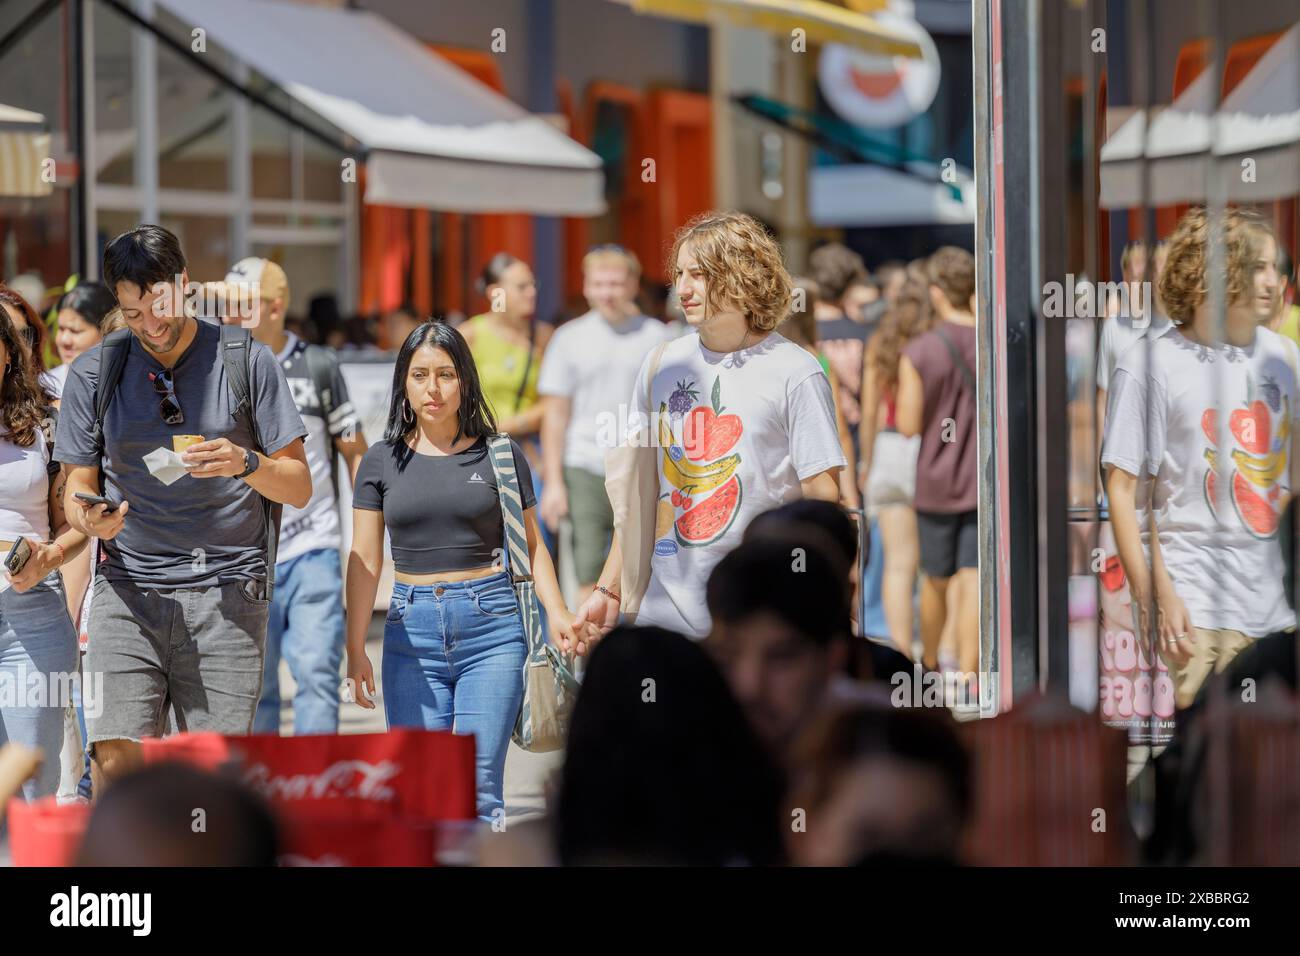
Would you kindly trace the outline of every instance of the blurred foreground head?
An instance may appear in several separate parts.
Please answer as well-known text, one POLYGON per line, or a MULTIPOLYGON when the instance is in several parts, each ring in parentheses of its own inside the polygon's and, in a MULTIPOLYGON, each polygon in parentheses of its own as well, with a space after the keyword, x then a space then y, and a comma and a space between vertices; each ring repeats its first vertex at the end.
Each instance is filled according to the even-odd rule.
POLYGON ((794 779, 788 800, 790 815, 803 810, 805 829, 792 828, 786 838, 790 859, 798 865, 843 866, 884 861, 946 864, 956 862, 971 806, 970 760, 947 711, 863 706, 825 712, 795 746, 799 775, 794 779))
POLYGON ((153 867, 202 866, 238 867, 276 865, 278 850, 277 828, 270 810, 260 797, 233 779, 208 773, 185 764, 169 762, 153 765, 121 778, 97 801, 75 864, 81 866, 130 866, 153 867))
POLYGON ((851 630, 848 560, 832 537, 803 522, 763 530, 726 555, 712 571, 705 591, 713 626, 706 644, 756 731, 778 759, 785 759, 791 742, 827 700, 833 676, 843 669, 847 654, 846 642, 851 630))
POLYGON ((779 861, 781 780, 708 656, 691 640, 665 629, 620 627, 595 647, 573 715, 558 799, 558 850, 563 865, 763 865, 779 861))

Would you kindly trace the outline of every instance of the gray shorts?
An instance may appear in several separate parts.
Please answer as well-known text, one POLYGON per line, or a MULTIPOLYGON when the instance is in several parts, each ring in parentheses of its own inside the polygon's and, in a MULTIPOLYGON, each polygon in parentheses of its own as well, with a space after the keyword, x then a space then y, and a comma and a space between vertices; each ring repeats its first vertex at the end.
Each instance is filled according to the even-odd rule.
POLYGON ((250 731, 261 689, 269 602, 253 596, 263 587, 259 582, 243 581, 202 588, 157 589, 96 577, 88 625, 88 645, 84 663, 85 680, 102 673, 102 705, 86 712, 88 745, 101 741, 162 736, 169 707, 174 708, 177 730, 242 735, 250 731))

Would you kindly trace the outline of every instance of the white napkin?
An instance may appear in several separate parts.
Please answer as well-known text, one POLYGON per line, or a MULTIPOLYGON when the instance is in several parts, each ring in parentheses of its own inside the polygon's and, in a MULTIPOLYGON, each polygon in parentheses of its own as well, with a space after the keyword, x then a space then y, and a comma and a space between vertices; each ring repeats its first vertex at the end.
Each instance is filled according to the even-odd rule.
POLYGON ((183 463, 181 455, 170 449, 160 447, 143 456, 143 460, 152 475, 166 485, 169 485, 190 473, 183 463))

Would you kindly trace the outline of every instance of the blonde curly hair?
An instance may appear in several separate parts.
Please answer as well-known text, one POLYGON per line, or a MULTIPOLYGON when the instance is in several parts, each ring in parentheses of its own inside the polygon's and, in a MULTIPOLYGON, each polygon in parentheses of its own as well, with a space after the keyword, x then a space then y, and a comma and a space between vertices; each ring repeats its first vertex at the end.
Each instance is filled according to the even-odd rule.
POLYGON ((675 283, 680 273, 677 263, 680 250, 688 244, 707 280, 706 312, 710 314, 733 309, 744 313, 752 330, 767 332, 776 329, 789 312, 792 295, 792 280, 783 263, 781 249, 758 220, 739 212, 710 212, 694 216, 676 233, 668 261, 668 273, 675 283))
MULTIPOLYGON (((1209 287, 1206 277, 1210 220, 1204 207, 1195 207, 1183 215, 1169 239, 1165 264, 1159 279, 1159 294, 1167 314, 1174 323, 1181 326, 1192 321, 1196 310, 1206 299, 1209 287)), ((1230 304, 1249 293, 1262 244, 1269 239, 1276 241, 1271 224, 1257 213, 1247 209, 1231 208, 1222 212, 1222 233, 1226 271, 1225 301, 1230 304)))

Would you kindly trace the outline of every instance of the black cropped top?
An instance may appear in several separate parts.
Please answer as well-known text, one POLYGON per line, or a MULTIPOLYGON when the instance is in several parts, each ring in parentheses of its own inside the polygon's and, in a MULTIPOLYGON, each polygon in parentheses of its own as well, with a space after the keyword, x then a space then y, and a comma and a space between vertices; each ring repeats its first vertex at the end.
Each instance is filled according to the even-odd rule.
MULTIPOLYGON (((359 466, 353 500, 354 507, 382 512, 389 535, 396 569, 402 573, 419 574, 478 569, 500 562, 505 540, 495 475, 484 437, 463 451, 443 457, 415 453, 403 442, 382 441, 370 447, 359 466)), ((520 447, 511 441, 524 509, 535 507, 536 501, 529 464, 520 447)))

